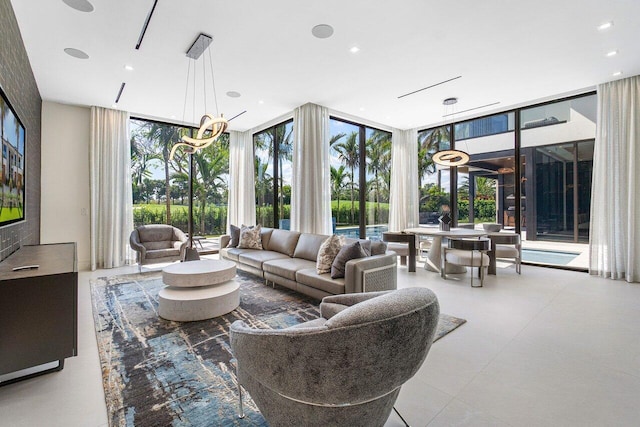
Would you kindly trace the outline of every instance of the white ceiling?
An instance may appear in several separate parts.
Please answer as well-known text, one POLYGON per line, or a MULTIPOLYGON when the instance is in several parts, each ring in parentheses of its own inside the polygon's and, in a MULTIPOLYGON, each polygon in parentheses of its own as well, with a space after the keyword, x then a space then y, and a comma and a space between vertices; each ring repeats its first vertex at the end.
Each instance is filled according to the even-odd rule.
MULTIPOLYGON (((640 0, 542 0, 530 1, 484 0, 429 1, 425 0, 334 0, 312 1, 288 0, 159 0, 140 50, 134 48, 153 0, 89 0, 96 9, 88 14, 74 10, 60 0, 11 0, 43 100, 74 104, 112 107, 122 81, 127 83, 118 107, 134 115, 174 122, 197 122, 205 107, 184 108, 188 61, 185 52, 200 32, 213 36, 212 53, 219 108, 227 118, 248 110, 230 123, 231 130, 247 130, 292 111, 296 107, 310 101, 379 124, 403 129, 443 123, 443 113, 457 111, 457 118, 504 110, 510 107, 593 89, 598 83, 640 74, 640 24, 640 0), (336 30, 330 39, 316 39, 310 32, 316 24, 330 24, 336 30), (401 99, 397 96, 458 76, 462 78, 401 99), (84 61, 63 53, 68 47, 80 49, 91 57, 84 61), (460 98, 455 110, 443 108, 442 99, 453 96, 460 98), (461 111, 496 102, 500 103, 464 115, 461 111), (596 27, 606 21, 614 21, 612 29, 599 31, 596 27), (225 94, 229 91, 241 92, 241 98, 232 99, 225 94), (614 58, 604 55, 610 50, 619 50, 614 58), (354 45, 361 49, 355 55, 348 50, 354 45), (135 71, 125 71, 124 64, 131 64, 135 71), (612 77, 614 71, 623 71, 622 77, 612 77)), ((204 95, 198 94, 195 100, 202 105, 204 95)))

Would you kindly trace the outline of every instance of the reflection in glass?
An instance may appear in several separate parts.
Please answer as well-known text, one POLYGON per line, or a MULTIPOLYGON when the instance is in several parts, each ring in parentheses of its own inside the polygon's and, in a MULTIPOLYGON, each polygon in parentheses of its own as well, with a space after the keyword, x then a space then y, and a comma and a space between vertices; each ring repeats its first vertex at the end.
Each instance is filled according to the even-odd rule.
POLYGON ((436 165, 432 160, 433 154, 439 151, 451 148, 450 135, 450 126, 443 126, 437 128, 429 129, 418 133, 418 180, 420 196, 419 213, 419 224, 426 224, 437 225, 440 214, 441 206, 450 204, 450 189, 449 168, 443 169, 436 165))

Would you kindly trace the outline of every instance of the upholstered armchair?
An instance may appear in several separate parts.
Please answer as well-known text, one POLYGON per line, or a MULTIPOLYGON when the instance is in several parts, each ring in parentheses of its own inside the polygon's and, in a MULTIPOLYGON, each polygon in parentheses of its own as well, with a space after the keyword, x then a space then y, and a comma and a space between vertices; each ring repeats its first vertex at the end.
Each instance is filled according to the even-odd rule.
POLYGON ((155 224, 151 225, 144 225, 137 228, 130 234, 130 246, 136 252, 138 265, 140 271, 142 265, 163 262, 179 260, 183 258, 184 253, 188 240, 187 236, 179 229, 170 225, 160 224, 155 224))
POLYGON ((238 381, 251 396, 270 426, 383 426, 388 418, 402 385, 416 373, 424 361, 432 343, 439 316, 439 306, 435 293, 425 288, 406 288, 401 290, 328 296, 323 299, 320 308, 322 317, 293 327, 278 330, 253 328, 240 321, 233 322, 230 329, 231 346, 237 362, 238 381))

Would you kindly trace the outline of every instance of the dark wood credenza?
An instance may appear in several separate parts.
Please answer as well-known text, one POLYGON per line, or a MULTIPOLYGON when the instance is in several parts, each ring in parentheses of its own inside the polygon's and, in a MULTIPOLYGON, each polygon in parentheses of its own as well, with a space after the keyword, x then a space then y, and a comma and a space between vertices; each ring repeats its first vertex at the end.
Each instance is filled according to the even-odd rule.
POLYGON ((77 297, 78 275, 75 243, 62 243, 24 246, 0 263, 0 375, 3 375, 57 361, 59 366, 0 382, 0 386, 17 381, 46 373, 63 369, 65 358, 77 355, 77 297), (17 271, 12 270, 16 267, 38 264, 39 268, 17 271))

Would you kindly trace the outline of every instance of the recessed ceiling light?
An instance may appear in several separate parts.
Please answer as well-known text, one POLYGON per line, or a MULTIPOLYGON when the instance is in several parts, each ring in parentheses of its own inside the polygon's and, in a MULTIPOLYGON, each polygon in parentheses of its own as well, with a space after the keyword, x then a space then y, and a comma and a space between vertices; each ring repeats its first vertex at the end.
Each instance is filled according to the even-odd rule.
POLYGON ((263 100, 259 100, 258 103, 260 104, 264 104, 264 101, 263 100))
POLYGON ((352 53, 356 53, 360 51, 359 47, 355 46, 354 46, 350 48, 350 52, 352 53))
POLYGON ((365 108, 364 107, 360 107, 359 110, 360 111, 365 111, 365 108))
POLYGON ((64 51, 69 55, 76 58, 81 59, 87 59, 90 57, 86 53, 78 49, 72 48, 65 48, 64 51))
POLYGON ((124 69, 128 71, 132 71, 134 70, 133 66, 129 65, 125 65, 124 68, 124 69))
POLYGON ((93 5, 90 2, 86 0, 62 0, 65 4, 74 9, 83 12, 92 12, 94 9, 93 5))
POLYGON ((612 21, 608 21, 598 26, 597 28, 599 31, 603 31, 608 29, 612 27, 613 26, 613 22, 612 21))
POLYGON ((618 54, 618 50, 613 50, 606 53, 607 58, 608 57, 611 57, 616 55, 618 54))
POLYGON ((225 94, 229 97, 234 98, 238 98, 242 95, 239 92, 235 91, 229 91, 225 94))
POLYGON ((622 75, 622 71, 617 71, 612 74, 615 77, 622 75))
POLYGON ((117 104, 115 103, 110 106, 113 108, 117 108, 117 104))
POLYGON ((172 119, 176 119, 176 116, 175 115, 171 115, 170 118, 172 119))
POLYGON ((328 38, 332 36, 334 31, 333 27, 327 24, 320 24, 313 27, 311 33, 312 31, 313 36, 322 39, 328 38))

